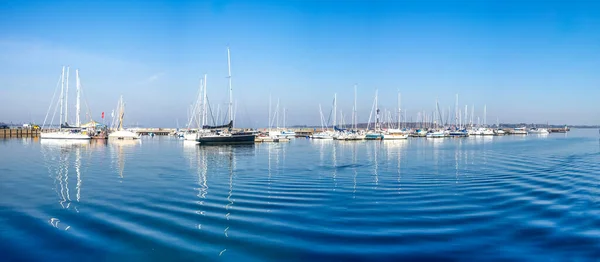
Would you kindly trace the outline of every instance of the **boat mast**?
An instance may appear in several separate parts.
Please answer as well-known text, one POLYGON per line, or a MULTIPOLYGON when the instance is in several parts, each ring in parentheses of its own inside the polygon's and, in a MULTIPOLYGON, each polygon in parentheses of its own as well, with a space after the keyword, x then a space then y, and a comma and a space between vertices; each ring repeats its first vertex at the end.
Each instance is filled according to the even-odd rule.
POLYGON ((272 111, 271 104, 271 94, 269 94, 269 104, 268 121, 268 130, 270 133, 271 129, 271 125, 272 121, 271 116, 271 109, 272 111))
MULTIPOLYGON (((228 46, 227 50, 228 58, 228 72, 229 92, 229 122, 232 123, 233 121, 233 107, 232 88, 231 72, 230 65, 230 50, 228 46)), ((232 126, 231 125, 230 130, 233 126, 233 123, 232 126)))
POLYGON ((354 105, 353 112, 354 110, 353 119, 353 123, 354 127, 353 127, 356 131, 357 127, 357 108, 356 104, 357 100, 357 86, 355 83, 354 88, 354 105))
POLYGON ((202 104, 202 124, 201 128, 203 129, 204 127, 207 123, 207 81, 207 74, 205 74, 203 83, 204 85, 203 95, 202 104))
POLYGON ((458 128, 459 124, 459 120, 458 103, 458 94, 456 94, 455 111, 455 128, 458 128))
POLYGON ((279 97, 277 101, 275 116, 276 116, 276 128, 279 129, 279 101, 280 103, 279 99, 279 97))
POLYGON ((64 110, 63 112, 64 96, 64 86, 65 72, 65 68, 63 65, 62 69, 61 80, 61 86, 60 105, 60 123, 59 127, 62 127, 63 121, 63 116, 64 110))
POLYGON ((473 127, 474 119, 474 103, 471 108, 470 124, 471 128, 473 127))
POLYGON ((68 100, 69 82, 69 75, 70 67, 67 67, 66 83, 65 98, 65 117, 64 122, 68 124, 68 100))
POLYGON ((324 130, 324 126, 323 122, 324 122, 322 111, 321 104, 319 104, 320 119, 321 123, 321 132, 322 132, 326 131, 324 130))
POLYGON ((379 117, 379 113, 380 111, 378 107, 378 90, 376 90, 375 101, 376 117, 375 129, 377 132, 380 128, 379 117))
POLYGON ((334 127, 334 130, 337 125, 337 93, 334 93, 333 110, 333 129, 334 127))
POLYGON ((465 105, 464 117, 463 122, 463 127, 460 128, 462 129, 466 129, 467 123, 466 123, 468 120, 468 105, 465 105))
POLYGON ((123 125, 124 109, 124 105, 122 97, 122 95, 121 95, 119 103, 119 121, 118 130, 121 131, 123 130, 123 125))
POLYGON ((80 127, 81 123, 80 122, 80 81, 78 71, 78 69, 76 69, 76 90, 77 94, 76 99, 76 126, 79 127, 80 127))
POLYGON ((484 105, 484 114, 483 125, 487 127, 487 114, 486 105, 484 105))
POLYGON ((402 93, 398 92, 398 115, 397 128, 400 129, 401 115, 401 94, 402 93))

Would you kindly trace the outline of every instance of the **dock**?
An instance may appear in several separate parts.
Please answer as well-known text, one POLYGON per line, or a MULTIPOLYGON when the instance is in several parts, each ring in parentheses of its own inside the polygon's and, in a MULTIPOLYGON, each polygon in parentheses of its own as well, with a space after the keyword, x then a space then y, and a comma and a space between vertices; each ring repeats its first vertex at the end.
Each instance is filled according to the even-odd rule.
POLYGON ((26 128, 7 128, 5 129, 0 129, 0 138, 11 138, 30 137, 39 137, 40 131, 40 129, 26 128))

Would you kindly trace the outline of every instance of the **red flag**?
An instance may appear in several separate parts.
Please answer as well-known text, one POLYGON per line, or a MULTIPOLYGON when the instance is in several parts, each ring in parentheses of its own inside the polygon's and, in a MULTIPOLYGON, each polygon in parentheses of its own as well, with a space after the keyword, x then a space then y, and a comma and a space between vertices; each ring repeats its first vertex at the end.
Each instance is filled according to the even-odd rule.
POLYGON ((104 119, 104 112, 102 112, 102 119, 104 119))

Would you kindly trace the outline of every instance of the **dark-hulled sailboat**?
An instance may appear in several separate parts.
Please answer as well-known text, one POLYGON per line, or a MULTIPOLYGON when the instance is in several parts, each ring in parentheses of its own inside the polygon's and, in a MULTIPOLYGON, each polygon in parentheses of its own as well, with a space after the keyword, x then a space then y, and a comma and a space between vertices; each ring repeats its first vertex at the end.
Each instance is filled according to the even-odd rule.
POLYGON ((254 144, 256 135, 254 133, 242 132, 232 132, 233 124, 233 107, 232 84, 231 78, 230 59, 230 51, 228 46, 227 50, 228 58, 228 70, 229 92, 229 105, 228 107, 229 123, 225 125, 217 126, 203 126, 203 130, 213 130, 212 132, 206 133, 199 133, 197 141, 202 145, 208 145, 231 144, 254 144), (226 128, 226 131, 222 130, 226 128))

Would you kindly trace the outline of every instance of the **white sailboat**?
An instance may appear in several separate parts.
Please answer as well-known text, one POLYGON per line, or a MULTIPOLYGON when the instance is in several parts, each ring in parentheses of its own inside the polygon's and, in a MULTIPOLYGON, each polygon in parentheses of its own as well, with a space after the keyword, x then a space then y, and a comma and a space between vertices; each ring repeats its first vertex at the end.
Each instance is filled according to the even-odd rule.
POLYGON ((549 133, 548 129, 544 128, 540 128, 534 127, 530 129, 529 128, 528 133, 533 134, 541 135, 545 135, 549 134, 549 133))
POLYGON ((438 127, 437 120, 439 120, 441 124, 442 122, 442 115, 439 110, 439 104, 437 100, 436 98, 436 113, 431 117, 434 119, 433 123, 434 129, 429 130, 426 134, 426 138, 445 138, 446 136, 445 132, 443 130, 439 130, 438 127), (435 117, 435 114, 437 114, 438 118, 435 117))
POLYGON ((398 114, 397 119, 398 117, 397 124, 397 128, 394 128, 386 130, 383 135, 383 140, 393 140, 408 139, 409 134, 400 128, 401 109, 400 104, 401 106, 401 96, 399 92, 398 97, 398 114))
POLYGON ((333 139, 332 132, 329 131, 324 123, 325 123, 324 118, 321 107, 321 105, 319 105, 319 109, 321 122, 321 127, 322 131, 317 133, 314 133, 311 137, 311 138, 316 139, 320 139, 331 140, 333 139))
MULTIPOLYGON (((60 111, 60 125, 59 130, 46 132, 42 131, 40 135, 41 139, 77 139, 86 140, 92 138, 80 128, 80 90, 78 70, 76 70, 77 84, 76 114, 76 122, 75 126, 68 125, 68 92, 69 86, 68 82, 69 76, 69 69, 67 66, 67 76, 65 77, 65 67, 63 66, 60 79, 61 85, 61 93, 59 97, 60 111), (65 87, 65 80, 66 78, 66 90, 65 87)), ((49 112, 52 107, 52 103, 45 117, 47 118, 49 112)), ((45 126, 46 119, 45 118, 43 126, 45 126)))
POLYGON ((110 133, 108 137, 109 139, 126 140, 135 140, 140 138, 141 137, 137 134, 133 132, 124 129, 123 126, 124 110, 125 104, 123 103, 123 99, 121 95, 119 102, 117 110, 118 114, 119 114, 118 125, 117 131, 110 133))
POLYGON ((204 124, 205 119, 204 115, 206 99, 207 79, 207 75, 205 74, 203 79, 200 80, 200 87, 198 95, 193 107, 191 113, 189 120, 188 119, 187 129, 183 135, 185 141, 197 141, 198 138, 204 124), (196 123, 198 129, 192 129, 191 127, 194 122, 196 123))

